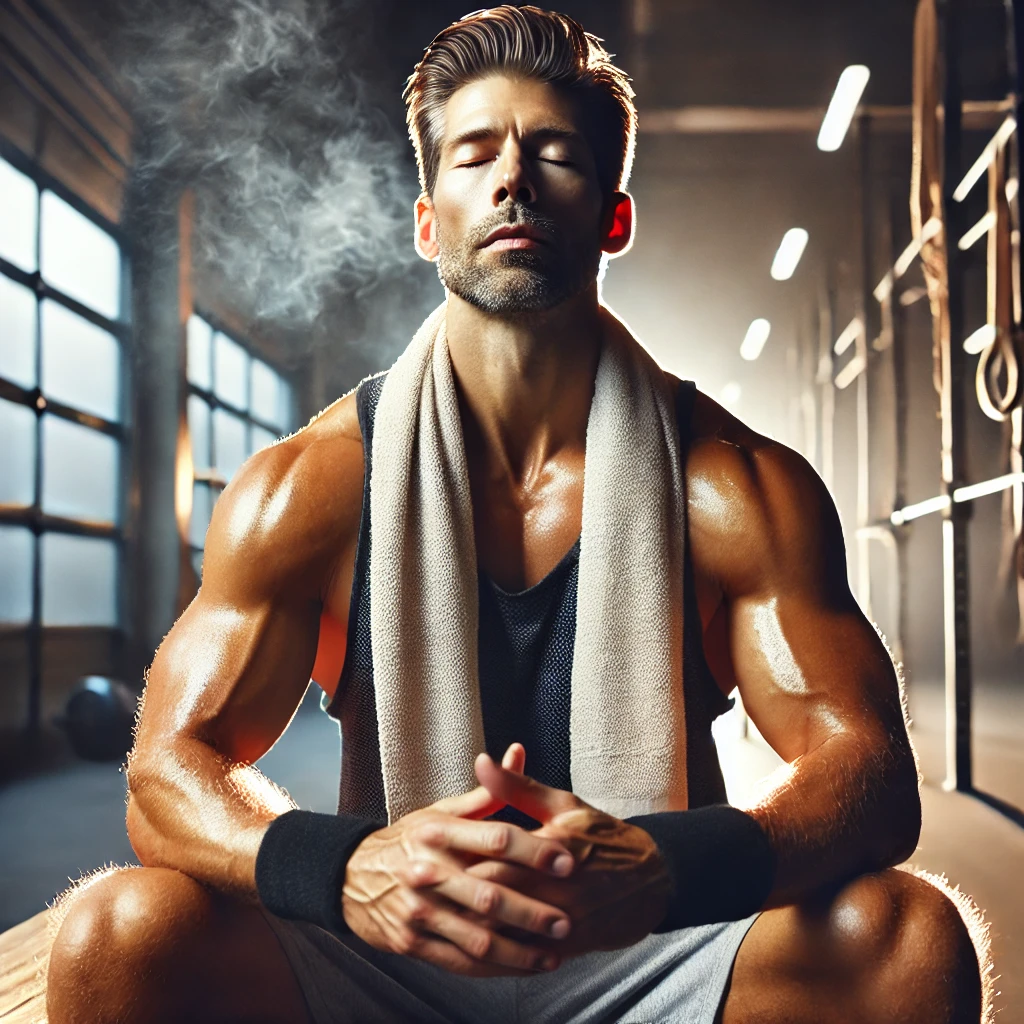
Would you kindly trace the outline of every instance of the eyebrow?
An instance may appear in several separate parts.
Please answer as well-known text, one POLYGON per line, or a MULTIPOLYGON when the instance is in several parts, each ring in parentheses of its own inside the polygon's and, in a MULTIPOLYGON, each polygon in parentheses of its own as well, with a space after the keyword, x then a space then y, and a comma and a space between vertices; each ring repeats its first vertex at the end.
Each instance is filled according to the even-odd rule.
MULTIPOLYGON (((496 124, 492 126, 483 126, 460 133, 446 142, 444 147, 447 151, 472 142, 482 141, 496 137, 502 132, 496 124)), ((526 133, 526 138, 561 139, 568 141, 580 141, 583 137, 580 132, 560 126, 551 125, 538 127, 526 133)))

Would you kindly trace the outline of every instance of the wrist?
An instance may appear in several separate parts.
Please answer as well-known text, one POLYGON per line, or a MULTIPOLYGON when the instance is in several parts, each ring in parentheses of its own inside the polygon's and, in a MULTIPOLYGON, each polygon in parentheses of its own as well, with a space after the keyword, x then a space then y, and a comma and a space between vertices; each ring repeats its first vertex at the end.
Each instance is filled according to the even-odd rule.
POLYGON ((257 894, 267 910, 282 918, 308 921, 331 931, 348 931, 342 907, 342 888, 349 859, 366 836, 383 827, 385 823, 346 814, 332 815, 300 810, 291 810, 272 821, 263 838, 257 855, 255 875, 257 894))
POLYGON ((664 919, 653 931, 662 932, 703 924, 742 919, 763 908, 774 885, 776 869, 776 856, 762 827, 751 815, 727 805, 715 805, 689 811, 667 812, 630 818, 628 822, 647 831, 658 847, 671 882, 664 919))

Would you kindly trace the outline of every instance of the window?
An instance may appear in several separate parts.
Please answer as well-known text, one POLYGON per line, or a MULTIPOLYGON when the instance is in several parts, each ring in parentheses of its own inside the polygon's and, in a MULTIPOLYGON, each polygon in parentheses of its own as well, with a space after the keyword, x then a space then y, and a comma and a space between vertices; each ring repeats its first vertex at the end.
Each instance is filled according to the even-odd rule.
POLYGON ((188 383, 187 416, 194 470, 193 496, 190 538, 193 564, 200 573, 206 533, 217 497, 248 457, 293 430, 293 395, 291 386, 283 376, 237 340, 213 326, 209 319, 193 314, 187 325, 187 375, 188 383))
POLYGON ((128 330, 121 314, 124 261, 114 228, 28 162, 12 152, 9 159, 0 158, 0 438, 0 627, 39 626, 116 627, 119 623, 117 595, 120 563, 122 470, 125 460, 123 349, 128 330))

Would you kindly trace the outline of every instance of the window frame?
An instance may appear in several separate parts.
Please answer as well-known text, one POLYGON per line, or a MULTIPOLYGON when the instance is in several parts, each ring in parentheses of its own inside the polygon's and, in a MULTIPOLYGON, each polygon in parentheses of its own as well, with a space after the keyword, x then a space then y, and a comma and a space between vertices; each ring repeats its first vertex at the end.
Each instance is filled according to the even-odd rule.
POLYGON ((36 184, 35 271, 28 272, 0 257, 0 275, 32 292, 36 302, 35 347, 35 387, 28 388, 0 376, 0 399, 31 409, 35 416, 35 446, 33 502, 27 506, 0 504, 0 525, 27 528, 33 535, 31 616, 28 623, 2 623, 0 629, 7 634, 27 633, 31 637, 29 715, 30 728, 38 726, 41 707, 41 641, 43 630, 58 629, 109 630, 123 636, 129 627, 124 618, 127 608, 126 536, 129 532, 127 500, 134 449, 131 442, 132 381, 129 362, 133 336, 131 318, 131 250, 126 233, 11 143, 0 136, 0 157, 36 184), (43 339, 42 334, 42 305, 49 299, 113 336, 119 344, 118 368, 119 376, 118 423, 48 398, 42 390, 43 339), (42 510, 44 464, 43 419, 48 414, 109 436, 117 442, 119 463, 116 476, 115 515, 113 523, 55 515, 42 510), (42 204, 44 191, 50 191, 110 236, 118 247, 120 276, 118 317, 113 321, 44 281, 41 268, 42 204), (116 547, 115 592, 115 623, 110 626, 48 626, 43 623, 42 537, 46 532, 110 540, 116 547))
POLYGON ((252 428, 256 426, 280 439, 295 431, 297 387, 292 375, 263 353, 255 344, 241 336, 214 313, 202 305, 194 304, 190 314, 205 322, 211 330, 208 366, 210 385, 208 389, 194 383, 188 376, 187 330, 186 334, 185 373, 185 408, 190 397, 197 397, 207 405, 209 412, 209 469, 197 469, 194 462, 192 431, 188 431, 190 456, 193 460, 192 486, 193 490, 192 507, 186 545, 190 562, 198 580, 201 576, 201 567, 205 544, 201 546, 192 542, 191 517, 194 513, 194 489, 196 484, 205 485, 210 491, 211 511, 229 482, 217 467, 214 414, 218 409, 245 422, 246 452, 245 462, 252 457, 252 428), (244 351, 248 359, 247 405, 252 405, 252 363, 257 360, 270 368, 287 388, 286 422, 283 429, 223 399, 216 394, 216 334, 222 334, 244 351))

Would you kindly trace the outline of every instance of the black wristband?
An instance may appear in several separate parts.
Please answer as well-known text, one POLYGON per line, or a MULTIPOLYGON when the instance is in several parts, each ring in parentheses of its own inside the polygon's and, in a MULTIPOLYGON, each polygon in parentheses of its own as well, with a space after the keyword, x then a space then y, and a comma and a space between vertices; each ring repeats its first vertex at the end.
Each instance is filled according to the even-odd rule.
POLYGON ((341 892, 347 862, 361 841, 368 835, 387 824, 347 814, 332 815, 296 809, 287 812, 272 821, 261 842, 257 855, 255 875, 257 893, 265 908, 281 918, 307 921, 336 932, 349 932, 341 908, 341 892))
POLYGON ((693 810, 665 812, 628 818, 627 822, 643 829, 651 835, 666 861, 672 882, 672 892, 666 917, 654 932, 665 932, 697 925, 743 919, 763 908, 773 886, 776 869, 776 857, 765 832, 753 817, 730 805, 714 805, 693 810))

